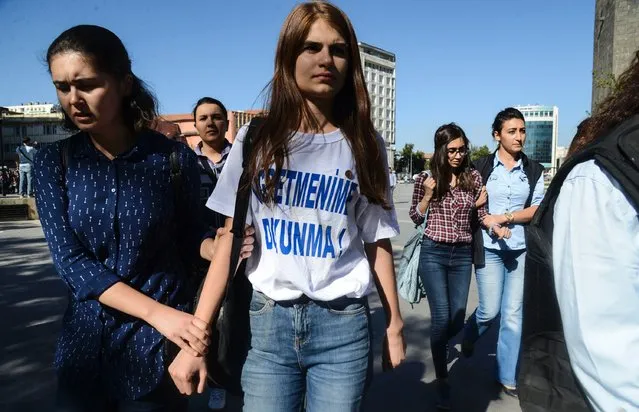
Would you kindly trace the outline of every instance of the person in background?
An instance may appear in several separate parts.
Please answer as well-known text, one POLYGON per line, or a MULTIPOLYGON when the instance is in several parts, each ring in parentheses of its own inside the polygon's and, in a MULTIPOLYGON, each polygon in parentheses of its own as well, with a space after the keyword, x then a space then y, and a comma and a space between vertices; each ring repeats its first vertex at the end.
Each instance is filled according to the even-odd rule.
POLYGON ((492 126, 493 137, 498 143, 498 149, 492 154, 474 161, 473 165, 480 173, 488 195, 488 215, 483 218, 483 227, 487 228, 475 233, 475 269, 479 298, 479 306, 468 320, 465 328, 462 349, 463 354, 468 357, 472 356, 475 342, 493 323, 500 314, 499 334, 496 351, 497 371, 497 380, 504 394, 517 398, 516 378, 522 327, 522 312, 526 243, 525 231, 544 195, 543 166, 527 157, 523 151, 526 138, 525 120, 523 114, 515 108, 507 108, 497 113, 492 126))
MULTIPOLYGON (((231 148, 231 144, 226 140, 225 136, 228 126, 228 116, 226 108, 219 100, 209 97, 202 97, 196 103, 193 110, 194 123, 201 141, 194 149, 197 156, 200 172, 200 193, 201 217, 211 233, 216 233, 218 229, 224 227, 226 217, 206 207, 206 203, 213 192, 218 181, 231 148)), ((226 391, 209 380, 209 396, 208 407, 213 410, 225 409, 226 401, 226 391)))
POLYGON ((431 177, 424 172, 416 176, 409 214, 414 223, 419 226, 426 220, 426 226, 420 252, 418 273, 422 280, 429 304, 432 322, 430 333, 431 349, 437 382, 437 407, 446 410, 451 408, 447 363, 449 341, 463 329, 472 270, 472 225, 476 210, 480 219, 486 216, 486 205, 477 208, 477 204, 481 203, 482 185, 481 175, 471 167, 468 155, 470 144, 462 128, 451 122, 438 128, 434 137, 435 152, 431 161, 431 177))
POLYGON ((19 183, 19 193, 22 198, 33 197, 33 187, 32 183, 34 159, 37 152, 29 137, 24 137, 22 145, 15 150, 18 157, 19 183))
POLYGON ((397 176, 395 172, 392 168, 389 167, 389 180, 390 184, 391 194, 393 194, 397 184, 397 176))

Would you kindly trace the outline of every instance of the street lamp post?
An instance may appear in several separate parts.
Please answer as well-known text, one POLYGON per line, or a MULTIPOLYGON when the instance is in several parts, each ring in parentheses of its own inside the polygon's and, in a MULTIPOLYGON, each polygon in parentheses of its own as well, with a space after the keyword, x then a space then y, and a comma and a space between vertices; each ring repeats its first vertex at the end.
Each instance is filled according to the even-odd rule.
POLYGON ((413 173, 413 162, 412 151, 410 154, 410 165, 409 178, 412 179, 413 173))

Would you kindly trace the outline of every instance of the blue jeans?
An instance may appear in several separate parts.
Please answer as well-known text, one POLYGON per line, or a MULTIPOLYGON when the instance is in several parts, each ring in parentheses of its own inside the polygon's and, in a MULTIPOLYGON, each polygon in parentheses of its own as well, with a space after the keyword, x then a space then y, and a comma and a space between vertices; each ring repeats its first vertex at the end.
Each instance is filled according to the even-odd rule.
POLYGON ((470 244, 449 244, 436 242, 424 236, 420 252, 420 258, 418 272, 423 282, 431 314, 431 329, 430 338, 433 361, 437 378, 444 378, 448 377, 447 360, 448 341, 455 336, 463 329, 472 270, 472 252, 470 244))
POLYGON ((302 298, 294 301, 276 302, 255 290, 250 306, 251 346, 242 373, 242 388, 244 392, 244 411, 255 412, 299 412, 305 404, 308 412, 326 411, 331 412, 342 412, 359 411, 365 390, 371 377, 372 363, 371 333, 368 304, 366 298, 357 299, 343 298, 328 302, 320 302, 302 298))
POLYGON ((474 342, 489 328, 497 316, 501 313, 500 327, 496 353, 497 365, 497 379, 502 384, 511 387, 516 387, 516 374, 520 349, 522 325, 522 312, 524 277, 525 250, 499 250, 485 249, 485 266, 476 268, 476 274, 479 297, 479 306, 469 319, 465 331, 465 339, 474 342))
POLYGON ((19 195, 25 195, 33 196, 32 175, 33 175, 32 166, 29 164, 19 164, 19 195))

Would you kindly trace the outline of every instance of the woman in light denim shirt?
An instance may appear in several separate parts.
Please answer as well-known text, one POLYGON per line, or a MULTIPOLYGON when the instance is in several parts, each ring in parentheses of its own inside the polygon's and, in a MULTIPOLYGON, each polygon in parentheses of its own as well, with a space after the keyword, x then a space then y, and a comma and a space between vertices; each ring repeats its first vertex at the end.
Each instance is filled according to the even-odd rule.
POLYGON ((497 380, 505 394, 516 397, 516 374, 521 334, 525 253, 526 255, 525 225, 530 222, 543 197, 544 190, 542 165, 530 159, 522 152, 526 137, 525 121, 521 112, 513 108, 508 108, 498 113, 493 123, 493 136, 499 144, 496 153, 475 161, 475 166, 481 173, 488 195, 488 215, 481 221, 486 229, 476 232, 474 241, 480 248, 483 241, 483 255, 475 259, 475 267, 479 296, 479 306, 467 322, 462 349, 465 356, 471 356, 475 342, 491 325, 496 317, 501 313, 499 336, 497 347, 497 380))

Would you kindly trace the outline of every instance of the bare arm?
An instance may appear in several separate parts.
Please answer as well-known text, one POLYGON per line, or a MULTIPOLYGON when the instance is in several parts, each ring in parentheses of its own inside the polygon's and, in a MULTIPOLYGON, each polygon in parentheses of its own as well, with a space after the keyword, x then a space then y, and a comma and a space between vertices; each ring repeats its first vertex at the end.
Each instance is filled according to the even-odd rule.
POLYGON ((385 351, 388 351, 388 360, 393 368, 399 365, 405 359, 405 345, 403 335, 403 327, 404 325, 400 310, 395 275, 391 243, 389 239, 381 239, 379 241, 365 245, 366 254, 370 263, 380 298, 386 314, 386 346, 385 351))
POLYGON ((123 282, 117 282, 107 289, 98 297, 98 301, 107 306, 142 320, 146 322, 182 349, 194 356, 199 356, 205 354, 209 343, 208 332, 205 325, 199 324, 199 329, 191 326, 194 319, 193 315, 188 314, 160 303, 140 292, 123 282))

